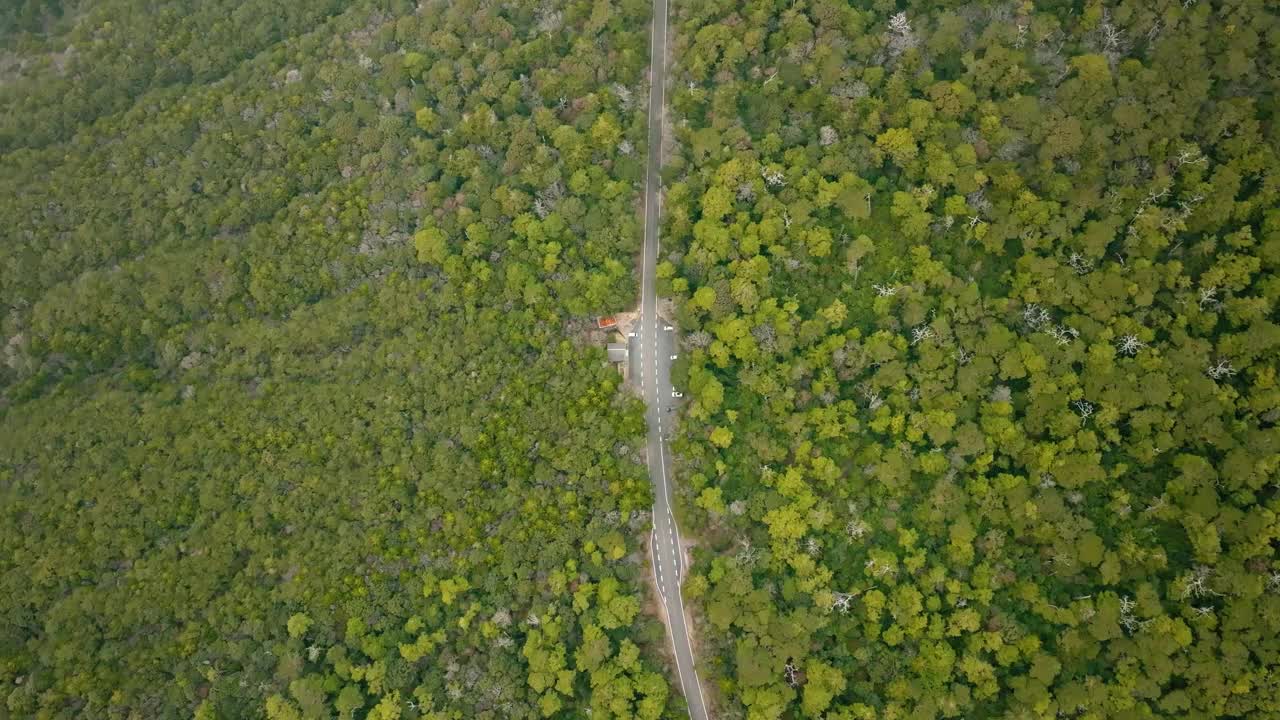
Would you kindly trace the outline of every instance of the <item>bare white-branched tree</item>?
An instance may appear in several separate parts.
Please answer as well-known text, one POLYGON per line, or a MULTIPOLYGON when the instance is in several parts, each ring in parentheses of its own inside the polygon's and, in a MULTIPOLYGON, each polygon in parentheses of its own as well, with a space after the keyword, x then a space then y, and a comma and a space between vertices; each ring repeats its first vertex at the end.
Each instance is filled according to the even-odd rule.
POLYGON ((895 296, 898 291, 898 287, 889 285, 872 284, 873 288, 879 297, 888 297, 895 296))
POLYGON ((911 34, 913 31, 905 12, 899 12, 890 18, 889 25, 891 33, 903 35, 911 34))
POLYGON ((831 126, 827 125, 821 127, 819 130, 819 144, 824 147, 837 143, 839 139, 838 132, 831 126))
POLYGON ((860 539, 866 535, 870 528, 865 522, 860 519, 854 519, 847 522, 845 528, 846 534, 852 539, 860 539))
POLYGON ((1198 148, 1194 146, 1186 146, 1179 151, 1175 159, 1175 163, 1179 168, 1186 165, 1196 165, 1208 162, 1208 157, 1202 154, 1198 148))
MULTIPOLYGON (((1149 192, 1139 204, 1133 216, 1135 219, 1144 214, 1147 208, 1158 203, 1169 195, 1169 188, 1165 187, 1161 189, 1149 192)), ((1130 231, 1133 231, 1131 226, 1130 231)))
POLYGON ((818 556, 821 552, 821 546, 819 542, 816 538, 810 537, 806 539, 805 548, 806 553, 812 557, 818 556))
POLYGON ((1079 275, 1086 275, 1094 269, 1092 262, 1078 253, 1074 251, 1068 258, 1068 265, 1079 275))
POLYGON ((740 547, 734 558, 736 564, 743 567, 748 567, 753 566, 759 555, 759 550, 753 547, 749 539, 744 539, 739 541, 740 547))
POLYGON ((782 187, 786 185, 786 179, 784 173, 780 170, 765 167, 761 171, 761 176, 767 185, 771 187, 782 187))
POLYGON ((1051 325, 1044 331, 1049 335, 1060 345, 1064 346, 1070 344, 1080 333, 1070 326, 1062 325, 1051 325))
POLYGON ((704 348, 709 346, 713 339, 709 333, 703 330, 698 330, 686 335, 684 339, 687 346, 694 348, 704 348))
POLYGON ((1146 625, 1144 622, 1138 620, 1133 613, 1136 607, 1136 602, 1128 597, 1122 597, 1120 604, 1120 624, 1131 634, 1139 630, 1146 625))
POLYGON ((890 56, 896 58, 908 50, 917 46, 919 42, 913 30, 905 12, 900 12, 890 17, 886 43, 890 56))
POLYGON ((1178 224, 1185 222, 1194 211, 1195 207, 1204 200, 1204 196, 1200 194, 1196 194, 1178 202, 1179 212, 1167 223, 1163 223, 1161 227, 1169 231, 1185 229, 1185 225, 1178 224))
POLYGON ((1099 28, 1103 53, 1113 65, 1124 55, 1127 49, 1123 33, 1112 22, 1109 10, 1104 10, 1099 28))
POLYGON ((1163 24, 1158 18, 1152 25, 1150 29, 1147 31, 1146 36, 1148 43, 1154 42, 1160 35, 1163 29, 1163 24))
POLYGON ((1116 351, 1119 354, 1134 357, 1142 348, 1146 347, 1147 344, 1138 339, 1135 335, 1129 334, 1119 338, 1116 351))
POLYGON ((1221 360, 1215 365, 1209 366, 1206 370, 1206 374, 1212 379, 1216 381, 1232 377, 1237 374, 1229 360, 1221 360))
POLYGON ((912 329, 912 333, 911 346, 916 345, 935 336, 933 329, 927 325, 921 325, 912 329))
POLYGON ((962 347, 957 346, 956 350, 954 351, 953 356, 957 362, 958 365, 963 366, 968 364, 974 358, 974 353, 962 347))
POLYGON ((1199 289, 1199 309, 1203 311, 1207 308, 1215 310, 1221 306, 1221 304, 1217 296, 1218 289, 1214 286, 1199 289))
POLYGON ((1213 573, 1212 568, 1202 565, 1193 569, 1183 582, 1181 593, 1181 599, 1198 598, 1208 595, 1220 596, 1223 594, 1213 590, 1209 585, 1209 580, 1213 573))
POLYGON ((1035 303, 1030 303, 1024 307, 1023 316, 1023 320, 1030 329, 1037 330, 1045 323, 1051 319, 1049 313, 1043 308, 1035 303))
POLYGON ((864 566, 869 573, 875 577, 881 577, 885 575, 892 575, 897 571, 891 566, 882 564, 873 558, 867 560, 864 566))
POLYGON ((784 666, 784 679, 790 687, 798 687, 799 683, 798 674, 798 668, 790 661, 787 662, 784 666))
POLYGON ((1095 412, 1095 406, 1090 402, 1083 400, 1076 400, 1071 404, 1080 418, 1080 423, 1082 427, 1095 412))
POLYGON ((633 101, 633 96, 631 90, 621 83, 615 83, 611 86, 614 93, 618 98, 620 104, 623 109, 630 109, 633 101))
POLYGON ((534 204, 535 213, 539 215, 540 218, 544 218, 555 209, 561 199, 564 195, 565 189, 562 183, 558 179, 544 189, 538 192, 534 204))
POLYGON ((862 397, 867 401, 869 410, 874 411, 880 407, 884 402, 877 391, 869 385, 864 384, 861 388, 862 397))

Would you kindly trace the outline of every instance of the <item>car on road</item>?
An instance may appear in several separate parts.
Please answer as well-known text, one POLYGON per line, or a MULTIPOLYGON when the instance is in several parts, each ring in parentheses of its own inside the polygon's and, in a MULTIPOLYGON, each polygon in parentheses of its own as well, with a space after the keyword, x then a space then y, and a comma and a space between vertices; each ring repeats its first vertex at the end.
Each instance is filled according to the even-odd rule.
POLYGON ((681 392, 673 390, 672 393, 672 397, 675 398, 681 398, 684 396, 681 392))
POLYGON ((662 329, 668 332, 670 332, 676 329, 668 325, 664 325, 663 324, 662 329))

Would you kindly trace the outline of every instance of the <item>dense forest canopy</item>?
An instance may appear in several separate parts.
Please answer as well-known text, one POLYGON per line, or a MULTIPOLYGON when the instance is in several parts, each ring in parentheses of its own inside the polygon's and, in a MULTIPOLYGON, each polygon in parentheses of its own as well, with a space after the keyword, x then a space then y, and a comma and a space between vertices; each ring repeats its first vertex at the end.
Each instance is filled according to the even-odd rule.
POLYGON ((662 626, 640 611, 650 490, 642 461, 643 414, 584 330, 591 314, 625 308, 636 295, 631 262, 641 240, 635 206, 642 169, 648 4, 641 2, 290 2, 105 0, 92 3, 26 3, 6 12, 0 75, 0 278, 4 299, 0 418, 0 718, 533 718, 554 715, 653 719, 680 710, 661 666, 662 626))
POLYGON ((1280 15, 1263 0, 955 2, 713 1, 673 4, 672 151, 667 172, 665 284, 680 302, 687 352, 676 370, 691 402, 680 440, 688 514, 704 544, 685 592, 700 603, 702 646, 724 718, 1260 718, 1280 715, 1280 428, 1280 324, 1280 173, 1280 15))
MULTIPOLYGON (((295 0, 17 0, 0 11, 0 513, 0 718, 430 718, 684 718, 642 547, 650 525, 642 406, 606 361, 591 317, 634 306, 644 164, 650 5, 644 0, 295 0)), ((685 578, 705 692, 722 720, 1268 718, 1280 716, 1280 120, 1280 11, 1264 0, 708 0, 672 3, 659 293, 673 298, 684 347, 672 371, 685 400, 675 434, 675 491, 695 562, 685 578)))

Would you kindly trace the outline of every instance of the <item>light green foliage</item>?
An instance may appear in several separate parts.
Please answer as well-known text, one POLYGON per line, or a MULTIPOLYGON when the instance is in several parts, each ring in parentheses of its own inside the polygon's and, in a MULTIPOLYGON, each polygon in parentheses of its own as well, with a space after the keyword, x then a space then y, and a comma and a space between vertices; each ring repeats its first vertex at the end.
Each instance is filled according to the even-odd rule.
POLYGON ((288 635, 292 638, 301 638, 312 624, 312 620, 305 614, 301 613, 297 613, 289 617, 287 624, 288 635))
POLYGON ((382 698, 366 717, 366 720, 399 720, 402 716, 402 704, 399 692, 392 692, 382 698))
POLYGON ((722 427, 715 427, 712 431, 709 437, 711 443, 721 448, 726 448, 732 443, 734 435, 728 428, 722 427))
POLYGON ((892 161, 898 165, 905 166, 912 162, 918 154, 918 147, 912 131, 908 128, 890 128, 879 135, 876 139, 876 146, 887 154, 892 161))
POLYGON ((846 686, 846 680, 842 672, 835 668, 819 662, 814 662, 806 668, 807 681, 803 689, 802 702, 802 708, 808 717, 820 717, 830 704, 832 699, 843 692, 846 686))
POLYGON ((266 717, 270 720, 301 720, 302 716, 296 705, 280 695, 272 695, 267 698, 265 704, 266 717))
POLYGON ((639 611, 639 598, 633 595, 623 593, 618 582, 612 578, 606 578, 599 585, 597 596, 598 619, 601 626, 608 631, 629 625, 639 611))
POLYGON ((692 595, 710 629, 701 635, 705 682, 719 691, 722 715, 750 718, 1119 718, 1271 716, 1277 712, 1280 632, 1279 367, 1280 237, 1280 143, 1274 131, 1277 11, 1268 3, 1090 1, 1077 6, 1036 0, 985 12, 979 3, 689 3, 672 9, 684 58, 670 82, 676 141, 663 227, 686 346, 680 362, 693 400, 676 427, 682 476, 696 478, 680 498, 700 544, 692 595))
POLYGON ((427 227, 421 229, 414 234, 414 243, 417 253, 418 260, 423 263, 442 264, 447 256, 447 240, 443 232, 439 228, 427 227))

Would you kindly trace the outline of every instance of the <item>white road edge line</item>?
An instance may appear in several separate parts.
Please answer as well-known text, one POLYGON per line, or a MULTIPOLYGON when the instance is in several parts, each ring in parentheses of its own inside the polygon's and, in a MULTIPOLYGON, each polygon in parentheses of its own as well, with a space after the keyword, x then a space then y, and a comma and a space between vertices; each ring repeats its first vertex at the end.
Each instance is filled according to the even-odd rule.
MULTIPOLYGON (((659 598, 662 603, 664 610, 666 610, 669 618, 669 610, 667 610, 667 604, 664 592, 658 579, 657 572, 657 564, 655 561, 651 566, 655 583, 655 588, 657 589, 659 598)), ((656 548, 656 528, 655 528, 652 535, 651 547, 656 548)))

